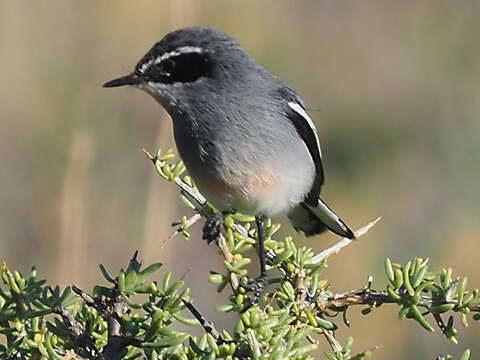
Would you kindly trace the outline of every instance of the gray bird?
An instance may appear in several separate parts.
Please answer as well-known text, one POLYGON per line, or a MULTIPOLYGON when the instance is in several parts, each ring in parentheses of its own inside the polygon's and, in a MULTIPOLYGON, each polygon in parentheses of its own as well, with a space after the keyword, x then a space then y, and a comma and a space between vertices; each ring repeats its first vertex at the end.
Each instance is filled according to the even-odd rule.
MULTIPOLYGON (((294 90, 280 79, 263 68, 231 37, 213 28, 205 27, 188 27, 169 33, 142 57, 132 73, 105 83, 104 87, 131 85, 145 91, 167 110, 173 121, 174 136, 178 150, 188 170, 202 193, 221 211, 237 211, 256 215, 259 235, 260 276, 252 287, 258 297, 266 281, 262 220, 266 216, 285 214, 296 230, 312 235, 329 230, 343 237, 355 239, 355 234, 319 197, 324 178, 320 145, 315 125, 307 113, 303 102, 294 90)), ((207 223, 205 231, 213 230, 214 224, 207 223)))

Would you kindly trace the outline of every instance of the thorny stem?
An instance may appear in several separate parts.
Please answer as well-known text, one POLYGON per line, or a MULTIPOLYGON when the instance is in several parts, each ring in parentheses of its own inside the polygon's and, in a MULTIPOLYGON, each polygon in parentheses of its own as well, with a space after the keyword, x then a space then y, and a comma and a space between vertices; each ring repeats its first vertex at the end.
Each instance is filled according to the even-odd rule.
MULTIPOLYGON (((338 254, 343 248, 355 241, 351 239, 347 238, 343 238, 331 247, 324 250, 318 254, 313 257, 312 263, 317 264, 330 257, 330 256, 338 254)), ((378 217, 378 218, 359 229, 355 233, 357 239, 366 234, 382 217, 378 217)))

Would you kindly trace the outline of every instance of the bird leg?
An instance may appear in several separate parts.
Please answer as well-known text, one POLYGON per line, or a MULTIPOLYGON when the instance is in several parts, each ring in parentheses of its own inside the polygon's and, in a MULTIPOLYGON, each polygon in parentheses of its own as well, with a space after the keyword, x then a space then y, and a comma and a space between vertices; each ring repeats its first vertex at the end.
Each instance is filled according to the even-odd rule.
POLYGON ((247 291, 252 292, 252 296, 248 307, 252 306, 257 304, 266 288, 268 281, 266 270, 265 258, 264 241, 264 233, 263 222, 266 216, 256 216, 256 222, 258 238, 258 248, 260 264, 260 274, 257 278, 253 279, 249 279, 248 283, 242 283, 241 286, 247 291))
POLYGON ((203 227, 203 232, 202 239, 206 240, 208 244, 209 244, 216 240, 220 234, 222 227, 224 219, 224 215, 222 212, 218 212, 214 214, 214 216, 207 220, 204 226, 203 227))

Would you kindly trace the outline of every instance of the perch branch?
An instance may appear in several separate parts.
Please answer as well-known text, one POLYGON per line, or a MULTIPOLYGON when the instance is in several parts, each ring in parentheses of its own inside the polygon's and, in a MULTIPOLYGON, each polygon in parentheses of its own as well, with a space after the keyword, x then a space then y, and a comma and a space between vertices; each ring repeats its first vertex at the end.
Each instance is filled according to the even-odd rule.
MULTIPOLYGON (((312 263, 317 264, 330 257, 330 256, 338 254, 343 248, 347 246, 355 240, 347 238, 343 238, 331 247, 324 250, 313 257, 312 263)), ((378 218, 359 229, 355 233, 357 239, 366 234, 382 217, 378 217, 378 218)))

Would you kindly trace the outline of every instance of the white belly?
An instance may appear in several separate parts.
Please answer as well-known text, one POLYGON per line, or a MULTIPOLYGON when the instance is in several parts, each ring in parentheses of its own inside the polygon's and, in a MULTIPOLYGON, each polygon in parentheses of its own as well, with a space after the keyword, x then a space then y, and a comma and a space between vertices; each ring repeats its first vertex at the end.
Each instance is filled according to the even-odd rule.
POLYGON ((201 191, 219 210, 228 210, 233 209, 247 214, 271 216, 277 214, 286 213, 303 200, 311 188, 315 174, 315 167, 311 159, 302 157, 302 161, 295 161, 283 157, 275 162, 271 160, 260 165, 235 166, 230 174, 225 174, 221 177, 206 176, 207 172, 200 174, 191 173, 201 191))

